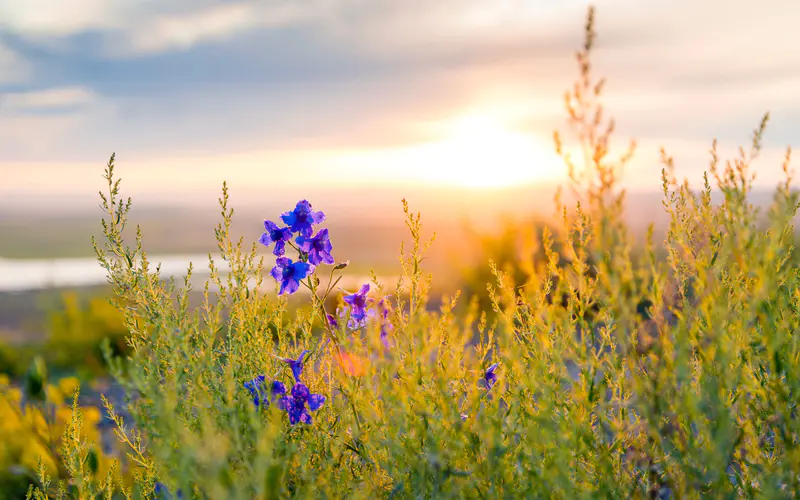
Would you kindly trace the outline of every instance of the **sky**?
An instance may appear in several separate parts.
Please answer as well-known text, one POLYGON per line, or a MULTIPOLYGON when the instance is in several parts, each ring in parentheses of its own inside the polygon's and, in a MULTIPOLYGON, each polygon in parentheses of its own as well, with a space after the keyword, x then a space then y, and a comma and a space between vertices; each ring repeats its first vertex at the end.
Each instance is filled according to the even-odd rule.
MULTIPOLYGON (((113 151, 129 195, 189 203, 202 199, 215 200, 223 179, 245 200, 288 199, 313 192, 343 193, 355 203, 385 189, 408 191, 444 189, 485 190, 519 185, 550 186, 565 181, 565 169, 553 152, 552 130, 567 130, 562 96, 577 74, 574 53, 581 45, 587 2, 576 0, 227 0, 0 0, 0 205, 95 204, 103 166, 113 151)), ((772 113, 763 155, 757 166, 759 186, 772 187, 779 181, 781 159, 788 145, 800 143, 800 39, 796 30, 800 4, 795 0, 598 0, 595 72, 607 78, 605 108, 617 121, 617 143, 622 148, 634 137, 639 146, 623 182, 634 191, 660 188, 659 147, 664 146, 675 158, 679 175, 700 183, 713 137, 728 156, 747 141, 765 111, 772 113)))

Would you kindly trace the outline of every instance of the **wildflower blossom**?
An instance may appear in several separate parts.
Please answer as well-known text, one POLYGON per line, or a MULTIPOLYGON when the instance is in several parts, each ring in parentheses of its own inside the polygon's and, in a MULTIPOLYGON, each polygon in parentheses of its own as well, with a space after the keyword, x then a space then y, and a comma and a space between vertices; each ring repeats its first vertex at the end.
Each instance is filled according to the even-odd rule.
POLYGON ((271 269, 271 274, 277 281, 281 283, 279 294, 280 295, 286 292, 293 295, 299 288, 299 282, 314 271, 314 266, 304 262, 294 262, 290 259, 286 257, 281 257, 276 260, 276 265, 271 269))
POLYGON ((380 340, 388 351, 391 347, 388 336, 390 331, 393 329, 393 325, 387 320, 390 313, 390 305, 389 305, 388 296, 379 301, 378 306, 381 310, 381 319, 380 340))
POLYGON ((279 407, 287 412, 290 424, 294 425, 299 422, 310 424, 312 423, 312 418, 308 410, 315 411, 319 409, 325 401, 325 397, 320 394, 312 394, 307 386, 299 382, 293 386, 290 394, 279 399, 279 407))
POLYGON ((287 227, 281 228, 271 221, 266 220, 264 221, 265 231, 259 239, 259 242, 268 247, 274 243, 273 254, 280 257, 284 255, 285 251, 285 243, 291 239, 292 234, 291 229, 287 227))
POLYGON ((497 375, 495 372, 498 367, 498 362, 488 367, 485 372, 481 380, 483 386, 489 391, 497 381, 497 375))
POLYGON ((311 352, 307 350, 303 350, 297 359, 285 358, 281 358, 281 360, 289 365, 292 371, 294 378, 296 382, 300 382, 300 376, 304 367, 304 361, 307 353, 311 352))
POLYGON ((332 246, 329 237, 328 229, 326 228, 319 231, 312 239, 301 235, 297 237, 296 242, 301 250, 307 253, 309 258, 309 262, 315 266, 321 263, 330 264, 334 264, 335 260, 331 254, 332 246))
POLYGON ((338 321, 332 314, 328 313, 327 312, 326 316, 329 326, 334 329, 338 329, 339 326, 338 321))
POLYGON ((274 400, 276 396, 281 396, 286 394, 286 389, 283 383, 279 381, 272 381, 269 393, 268 395, 265 386, 265 375, 261 375, 252 380, 244 382, 244 387, 250 392, 253 399, 253 402, 256 407, 263 403, 265 407, 270 404, 270 399, 274 400))
POLYGON ((351 328, 356 328, 363 325, 367 317, 367 306, 374 299, 371 299, 366 296, 370 289, 370 284, 364 284, 359 291, 352 294, 346 295, 343 299, 351 308, 350 319, 348 326, 351 328))
POLYGON ((293 233, 299 233, 303 236, 310 238, 313 232, 312 225, 320 223, 324 221, 326 216, 323 212, 312 210, 311 204, 306 200, 301 200, 296 205, 295 209, 284 213, 280 216, 284 223, 288 225, 293 233))

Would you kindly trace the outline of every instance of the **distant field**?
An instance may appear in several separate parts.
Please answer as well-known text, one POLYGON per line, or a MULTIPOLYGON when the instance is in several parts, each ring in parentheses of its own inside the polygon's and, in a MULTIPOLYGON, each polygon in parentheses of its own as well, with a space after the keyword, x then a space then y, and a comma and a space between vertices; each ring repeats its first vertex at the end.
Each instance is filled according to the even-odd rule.
MULTIPOLYGON (((413 194, 411 209, 422 213, 425 229, 440 234, 432 250, 431 260, 444 262, 449 250, 463 251, 464 225, 466 220, 485 231, 497 229, 497 220, 504 215, 520 218, 536 213, 548 218, 554 214, 552 199, 553 193, 549 190, 523 187, 490 196, 466 192, 437 196, 431 193, 413 194)), ((90 257, 94 255, 90 242, 91 235, 99 235, 101 210, 88 203, 80 203, 80 210, 68 205, 64 211, 50 211, 42 208, 18 209, 0 203, 0 258, 25 258, 90 257)), ((392 192, 377 200, 347 204, 342 198, 363 196, 355 193, 345 195, 340 193, 329 209, 323 200, 318 205, 329 214, 325 225, 330 228, 337 258, 350 258, 354 266, 394 266, 400 241, 407 234, 399 201, 402 194, 392 192)), ((152 254, 195 254, 215 251, 214 228, 219 220, 219 213, 212 199, 200 209, 177 205, 134 205, 131 222, 142 225, 146 250, 152 254)), ((627 195, 627 222, 635 233, 643 233, 649 223, 653 222, 657 229, 663 230, 667 219, 661 203, 662 195, 658 192, 632 192, 627 195)), ((261 233, 263 218, 277 218, 280 209, 255 209, 260 203, 231 200, 235 211, 232 232, 248 241, 255 241, 261 233)), ((751 202, 763 207, 771 202, 772 192, 763 190, 751 193, 751 202)), ((133 242, 133 227, 130 235, 133 242)))
MULTIPOLYGON (((92 258, 94 254, 91 244, 91 236, 100 234, 100 211, 94 216, 79 214, 46 216, 30 214, 0 217, 0 258, 23 259, 92 258)), ((334 255, 338 261, 351 260, 345 274, 350 277, 365 277, 371 269, 383 276, 394 276, 399 274, 398 256, 400 244, 407 232, 401 214, 385 224, 372 221, 344 224, 333 218, 327 223, 334 246, 334 255)), ((144 211, 132 220, 142 226, 145 250, 151 255, 194 254, 218 253, 214 237, 214 228, 218 220, 217 214, 174 209, 160 213, 144 211)), ((15 342, 36 340, 41 337, 47 311, 57 305, 62 290, 54 290, 0 293, 0 340, 15 342)), ((463 232, 458 225, 439 225, 426 232, 428 236, 435 230, 439 233, 426 265, 434 271, 439 285, 449 288, 455 275, 451 257, 454 243, 463 242, 463 232)), ((243 237, 246 243, 256 241, 262 232, 264 215, 236 212, 232 232, 235 237, 243 237)), ((79 292, 91 295, 108 293, 105 287, 84 287, 79 292)), ((274 257, 268 249, 260 247, 260 253, 264 256, 268 271, 274 257)), ((206 271, 207 261, 193 262, 200 275, 206 271)), ((458 258, 463 262, 468 256, 463 249, 458 258)), ((134 232, 128 234, 130 243, 134 244, 134 232)))
MULTIPOLYGON (((0 214, 0 235, 0 258, 52 258, 93 257, 91 237, 101 235, 100 214, 99 209, 96 215, 76 214, 66 216, 30 214, 0 214)), ((213 230, 219 220, 219 214, 212 212, 196 212, 171 208, 161 212, 147 211, 131 215, 133 226, 126 230, 131 245, 135 240, 135 224, 142 225, 145 249, 149 254, 202 254, 217 251, 213 230)), ((394 217, 385 217, 383 222, 377 222, 373 216, 365 221, 330 218, 325 224, 330 229, 331 239, 334 244, 334 255, 338 260, 350 259, 354 266, 378 267, 395 264, 400 243, 407 234, 401 213, 394 217)), ((256 242, 263 231, 263 219, 271 214, 241 213, 237 211, 233 219, 232 234, 235 238, 243 237, 246 242, 256 242)), ((452 224, 430 222, 425 226, 447 238, 460 229, 452 224)))
MULTIPOLYGON (((0 293, 0 341, 19 343, 39 340, 43 335, 43 330, 47 317, 47 312, 60 305, 62 290, 51 290, 14 293, 0 293)), ((92 287, 79 290, 79 293, 91 296, 105 292, 104 287, 92 287)))

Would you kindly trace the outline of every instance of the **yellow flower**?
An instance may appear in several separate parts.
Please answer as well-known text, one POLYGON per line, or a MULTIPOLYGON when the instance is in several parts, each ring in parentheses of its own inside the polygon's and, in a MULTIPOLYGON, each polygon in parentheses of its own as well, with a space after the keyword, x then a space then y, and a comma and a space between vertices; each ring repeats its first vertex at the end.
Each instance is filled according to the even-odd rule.
POLYGON ((81 409, 84 417, 84 421, 87 423, 95 424, 100 421, 102 416, 100 410, 96 407, 92 406, 88 406, 81 409))
POLYGON ((75 377, 66 377, 61 379, 60 379, 58 383, 59 389, 65 397, 70 398, 74 395, 75 392, 80 386, 79 380, 75 377))
POLYGON ((64 397, 61 391, 55 385, 47 384, 46 389, 47 401, 57 406, 62 405, 64 401, 64 397))

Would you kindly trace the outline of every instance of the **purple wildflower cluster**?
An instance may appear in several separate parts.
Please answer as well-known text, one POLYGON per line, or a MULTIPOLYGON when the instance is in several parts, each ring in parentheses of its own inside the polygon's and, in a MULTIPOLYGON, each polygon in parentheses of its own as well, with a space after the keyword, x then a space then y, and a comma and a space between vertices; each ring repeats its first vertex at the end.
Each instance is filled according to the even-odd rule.
POLYGON ((295 383, 289 392, 282 382, 274 380, 267 386, 266 377, 262 375, 244 383, 244 387, 249 391, 253 399, 253 403, 257 407, 261 406, 265 407, 274 402, 280 410, 287 412, 290 424, 294 425, 299 422, 311 424, 313 420, 309 411, 317 411, 325 401, 325 396, 311 393, 307 386, 301 380, 306 356, 310 351, 304 350, 297 359, 281 358, 283 362, 287 363, 292 371, 295 383))
POLYGON ((277 257, 276 264, 271 270, 271 274, 280 285, 279 294, 293 294, 299 289, 300 281, 314 273, 316 266, 323 264, 334 264, 334 259, 331 254, 332 246, 329 236, 328 229, 321 229, 314 235, 312 226, 322 222, 327 218, 323 212, 313 210, 311 204, 306 200, 302 200, 297 203, 295 208, 282 214, 281 219, 286 226, 282 227, 270 220, 264 220, 265 231, 258 241, 268 247, 274 244, 273 253, 277 257), (287 243, 299 251, 299 260, 295 261, 285 256, 285 249, 287 243), (291 240, 296 233, 294 245, 291 240))
MULTIPOLYGON (((314 273, 318 265, 325 264, 335 264, 328 229, 320 229, 315 235, 313 226, 326 220, 324 212, 313 210, 308 200, 300 200, 294 209, 281 215, 282 227, 272 221, 264 220, 265 231, 259 241, 267 247, 274 245, 273 254, 278 258, 270 273, 280 285, 279 294, 294 294, 299 288, 300 282, 314 273), (287 244, 299 252, 299 258, 295 261, 285 256, 287 244)), ((322 394, 312 394, 301 378, 308 352, 304 350, 296 359, 280 358, 291 369, 295 383, 290 390, 279 380, 268 381, 263 374, 243 384, 250 393, 254 406, 263 408, 275 403, 281 411, 286 411, 291 424, 301 423, 312 424, 311 412, 318 410, 326 402, 322 394)), ((353 331, 363 328, 372 317, 380 321, 380 339, 387 351, 392 349, 389 336, 393 326, 389 320, 391 308, 388 296, 384 297, 372 308, 375 299, 368 296, 370 285, 365 283, 359 290, 342 297, 346 307, 337 309, 336 315, 326 313, 328 324, 333 330, 338 330, 341 324, 346 322, 346 329, 353 331)), ((486 368, 479 383, 488 393, 497 381, 497 362, 486 368)), ((359 371, 353 367, 352 357, 340 351, 339 356, 348 371, 355 373, 359 371)), ((334 266, 334 272, 347 266, 347 262, 334 266)), ((462 420, 467 418, 467 414, 462 414, 462 420)), ((326 299, 329 288, 322 300, 326 299)))
MULTIPOLYGON (((366 296, 370 290, 370 284, 363 284, 359 291, 344 296, 343 299, 346 305, 344 309, 337 309, 338 318, 331 314, 327 314, 327 319, 330 326, 334 329, 339 329, 340 319, 347 319, 347 328, 351 330, 356 330, 364 327, 369 319, 378 316, 378 313, 369 307, 374 303, 375 299, 366 296)), ((377 303, 377 307, 380 311, 379 319, 381 324, 380 335, 381 341, 387 350, 392 349, 388 336, 393 327, 388 318, 391 311, 389 299, 389 296, 385 296, 377 303)))

